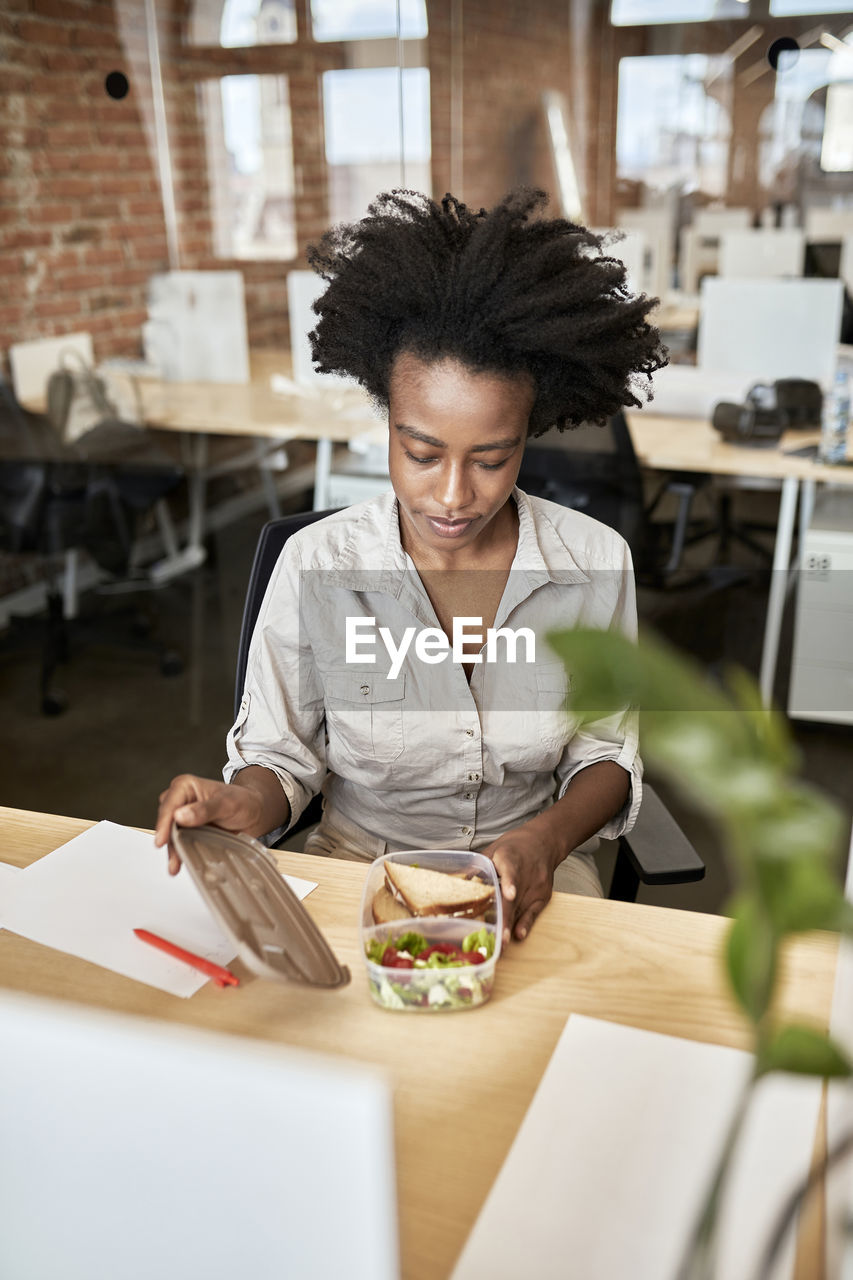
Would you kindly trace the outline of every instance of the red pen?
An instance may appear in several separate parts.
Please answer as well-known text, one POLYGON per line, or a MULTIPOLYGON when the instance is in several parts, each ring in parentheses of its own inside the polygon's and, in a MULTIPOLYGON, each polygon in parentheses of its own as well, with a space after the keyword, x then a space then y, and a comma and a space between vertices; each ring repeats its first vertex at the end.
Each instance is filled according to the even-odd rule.
POLYGON ((142 928, 135 928, 133 932, 141 940, 194 967, 208 976, 221 988, 227 986, 239 986, 239 980, 231 971, 184 949, 142 928))

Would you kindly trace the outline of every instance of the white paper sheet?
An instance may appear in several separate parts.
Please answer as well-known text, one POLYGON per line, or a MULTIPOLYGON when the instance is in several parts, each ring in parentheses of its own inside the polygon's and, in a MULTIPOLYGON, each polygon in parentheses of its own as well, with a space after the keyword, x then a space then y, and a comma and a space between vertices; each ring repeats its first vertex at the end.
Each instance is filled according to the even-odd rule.
MULTIPOLYGON (((222 932, 188 874, 167 875, 164 850, 154 847, 153 836, 104 820, 36 862, 15 878, 2 909, 2 923, 11 931, 181 997, 191 997, 209 979, 190 966, 159 951, 135 937, 134 928, 143 928, 217 964, 226 965, 237 955, 234 945, 222 932)), ((315 887, 312 882, 286 878, 301 899, 315 887)))
POLYGON ((2 1054, 0 1100, 0 1274, 7 1280, 177 1280, 398 1280, 392 1093, 378 1071, 340 1057, 326 1058, 287 1047, 27 998, 0 991, 2 1054))
MULTIPOLYGON (((565 1280, 569 1276, 592 1280, 671 1280, 676 1275, 689 1232, 699 1210, 741 1086, 752 1066, 748 1053, 701 1044, 574 1015, 567 1024, 517 1136, 454 1271, 452 1280, 515 1280, 527 1274, 542 1280, 565 1280)), ((786 1194, 808 1173, 820 1104, 820 1082, 778 1075, 764 1080, 755 1094, 726 1201, 718 1280, 751 1280, 786 1194)), ((775 1280, 791 1275, 793 1241, 789 1245, 771 1277, 775 1280)))
POLYGON ((4 928, 3 919, 3 912, 4 902, 10 897, 12 886, 15 882, 17 875, 21 873, 21 868, 4 862, 0 862, 0 929, 4 928))

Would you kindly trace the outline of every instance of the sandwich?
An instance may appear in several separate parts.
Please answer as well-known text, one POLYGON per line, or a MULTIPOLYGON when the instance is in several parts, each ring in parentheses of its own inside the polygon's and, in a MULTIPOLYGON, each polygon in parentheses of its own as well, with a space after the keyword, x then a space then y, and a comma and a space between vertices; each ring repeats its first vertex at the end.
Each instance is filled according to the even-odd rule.
POLYGON ((383 885, 375 894, 372 904, 372 915, 375 924, 385 924, 410 917, 410 910, 395 897, 387 885, 383 885))
POLYGON ((494 887, 476 878, 469 879, 389 860, 385 865, 386 884, 374 897, 373 912, 376 923, 388 923, 388 916, 377 920, 377 898, 380 913, 391 910, 388 899, 406 915, 416 917, 435 916, 482 917, 494 901, 494 887))

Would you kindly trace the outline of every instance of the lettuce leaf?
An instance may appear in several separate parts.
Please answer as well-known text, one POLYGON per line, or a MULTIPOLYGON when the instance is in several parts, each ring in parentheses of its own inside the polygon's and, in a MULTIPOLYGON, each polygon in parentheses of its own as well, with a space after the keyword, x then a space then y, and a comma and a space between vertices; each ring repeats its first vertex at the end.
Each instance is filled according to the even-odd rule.
POLYGON ((495 945, 495 935, 484 927, 466 936, 462 943, 463 952, 484 951, 486 958, 490 958, 494 953, 495 945))

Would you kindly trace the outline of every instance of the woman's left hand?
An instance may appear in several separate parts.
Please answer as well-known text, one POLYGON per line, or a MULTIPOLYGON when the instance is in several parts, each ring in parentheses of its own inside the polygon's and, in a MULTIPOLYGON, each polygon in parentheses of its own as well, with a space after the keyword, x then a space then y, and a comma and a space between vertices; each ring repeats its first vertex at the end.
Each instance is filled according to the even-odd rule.
POLYGON ((550 841, 535 820, 503 834, 482 852, 492 860, 500 878, 503 903, 503 940, 506 945, 513 935, 518 941, 523 940, 552 895, 554 871, 567 854, 563 844, 550 841))

